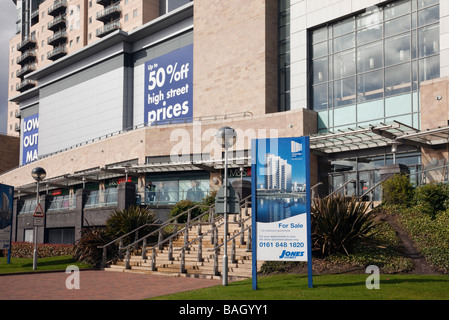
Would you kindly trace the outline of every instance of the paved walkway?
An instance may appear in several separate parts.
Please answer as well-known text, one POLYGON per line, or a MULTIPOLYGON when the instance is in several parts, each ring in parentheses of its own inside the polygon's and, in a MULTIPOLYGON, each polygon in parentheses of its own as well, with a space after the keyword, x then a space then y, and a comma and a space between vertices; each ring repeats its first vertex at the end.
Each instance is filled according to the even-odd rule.
POLYGON ((102 271, 87 270, 79 272, 80 278, 79 277, 80 290, 74 289, 70 290, 66 288, 66 280, 71 275, 63 272, 15 275, 6 275, 0 276, 0 289, 1 295, 0 299, 5 300, 137 300, 185 291, 208 287, 221 284, 220 280, 197 279, 191 278, 126 273, 102 271))

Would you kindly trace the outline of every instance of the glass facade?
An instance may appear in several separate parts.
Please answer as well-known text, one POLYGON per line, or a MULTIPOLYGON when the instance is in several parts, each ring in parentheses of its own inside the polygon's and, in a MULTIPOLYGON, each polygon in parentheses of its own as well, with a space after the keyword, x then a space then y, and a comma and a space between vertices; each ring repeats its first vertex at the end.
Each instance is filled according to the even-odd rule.
POLYGON ((375 124, 396 120, 419 129, 420 125, 419 87, 421 82, 440 77, 440 61, 439 0, 406 0, 393 2, 382 7, 371 7, 365 12, 310 31, 310 60, 311 80, 309 107, 319 113, 318 127, 320 132, 331 131, 360 125, 375 124))
POLYGON ((279 0, 278 4, 279 12, 279 17, 278 21, 279 25, 278 40, 279 42, 278 46, 279 80, 279 111, 285 111, 290 110, 290 56, 290 0, 279 0))

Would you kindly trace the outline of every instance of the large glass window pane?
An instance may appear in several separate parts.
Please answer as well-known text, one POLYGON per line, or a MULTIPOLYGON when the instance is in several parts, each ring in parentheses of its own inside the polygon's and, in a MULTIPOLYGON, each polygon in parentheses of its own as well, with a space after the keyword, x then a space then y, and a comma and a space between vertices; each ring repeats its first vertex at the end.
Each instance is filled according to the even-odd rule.
POLYGON ((419 9, 432 5, 439 3, 439 0, 419 0, 418 3, 418 7, 419 9))
POLYGON ((393 35, 396 34, 408 31, 411 29, 411 19, 410 15, 407 15, 393 20, 387 21, 385 24, 385 37, 388 37, 393 35))
POLYGON ((365 103, 359 104, 357 107, 357 120, 360 124, 360 122, 371 121, 374 119, 382 119, 385 117, 384 114, 384 104, 383 100, 375 100, 377 101, 373 101, 365 103))
POLYGON ((355 75, 356 71, 355 50, 349 50, 351 51, 347 51, 339 53, 334 55, 334 79, 338 79, 340 78, 355 75))
POLYGON ((350 34, 340 37, 334 39, 334 52, 338 52, 341 51, 355 47, 355 38, 354 33, 350 33, 350 34))
POLYGON ((334 125, 335 127, 340 126, 346 126, 357 123, 356 122, 356 106, 355 105, 346 107, 342 108, 339 108, 334 110, 334 125))
POLYGON ((356 89, 355 78, 350 78, 341 80, 334 82, 334 107, 338 107, 350 105, 355 104, 356 100, 356 89))
POLYGON ((381 41, 376 43, 360 47, 357 51, 357 73, 378 69, 383 67, 383 42, 381 41))
POLYGON ((328 51, 327 42, 328 41, 313 45, 313 49, 312 58, 322 57, 323 56, 328 54, 328 51))
POLYGON ((367 73, 357 76, 357 98, 358 102, 363 102, 371 100, 379 99, 383 98, 384 90, 384 71, 382 70, 373 72, 367 73))
POLYGON ((388 66, 399 63, 409 61, 411 56, 411 42, 410 44, 411 39, 410 34, 406 34, 394 37, 385 40, 385 65, 388 66))
POLYGON ((352 18, 351 18, 339 23, 334 25, 333 30, 333 36, 336 37, 351 32, 355 30, 355 20, 352 18))
POLYGON ((395 2, 386 6, 384 10, 385 12, 385 19, 392 19, 401 16, 410 12, 411 6, 411 2, 412 1, 407 0, 403 1, 395 2))
POLYGON ((357 29, 361 29, 366 28, 370 29, 373 28, 377 28, 381 26, 382 25, 383 17, 383 10, 377 7, 375 7, 371 10, 367 10, 367 12, 359 15, 357 18, 357 29))
POLYGON ((382 24, 379 25, 370 28, 359 30, 357 33, 357 44, 358 46, 363 45, 370 42, 376 41, 383 38, 383 28, 382 24))
POLYGON ((411 114, 412 110, 412 95, 408 94, 404 94, 406 95, 401 95, 385 99, 385 117, 392 117, 407 114, 411 114))
POLYGON ((321 83, 325 81, 328 81, 328 58, 326 57, 327 58, 323 58, 315 60, 313 64, 313 83, 316 84, 321 83))
POLYGON ((419 69, 420 81, 425 81, 435 79, 440 77, 440 58, 439 56, 436 56, 424 59, 423 59, 419 61, 419 69))
POLYGON ((401 65, 385 69, 385 95, 388 96, 404 93, 410 92, 411 88, 410 73, 410 63, 406 63, 401 65))
POLYGON ((326 110, 328 107, 328 89, 327 84, 321 84, 323 85, 318 85, 313 87, 313 110, 317 111, 322 110, 326 110))
POLYGON ((418 14, 418 20, 419 26, 427 25, 430 24, 435 23, 439 21, 439 6, 435 6, 419 11, 418 14))
POLYGON ((321 42, 327 40, 327 27, 323 28, 316 30, 312 32, 312 43, 315 44, 319 42, 321 42))
POLYGON ((439 53, 439 42, 440 34, 438 25, 433 25, 435 26, 426 27, 419 29, 418 33, 419 53, 419 57, 423 57, 439 53))

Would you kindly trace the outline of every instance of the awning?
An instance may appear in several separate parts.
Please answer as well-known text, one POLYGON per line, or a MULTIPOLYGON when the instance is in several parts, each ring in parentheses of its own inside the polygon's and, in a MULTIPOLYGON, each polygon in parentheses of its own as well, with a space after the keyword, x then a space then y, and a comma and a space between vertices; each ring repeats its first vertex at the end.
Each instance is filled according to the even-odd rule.
MULTIPOLYGON (((108 166, 102 168, 98 167, 47 179, 40 183, 40 191, 59 189, 67 189, 80 184, 89 182, 98 183, 108 179, 112 179, 120 177, 133 176, 141 176, 146 173, 180 172, 183 171, 201 171, 217 172, 224 168, 224 159, 208 159, 208 160, 169 162, 162 162, 143 164, 121 164, 108 166)), ((251 159, 248 155, 243 157, 233 157, 228 160, 228 168, 238 168, 251 166, 251 159)), ((15 188, 15 195, 20 196, 36 194, 36 182, 15 188)))
POLYGON ((360 126, 356 129, 350 128, 336 132, 329 132, 324 134, 312 135, 310 138, 310 148, 317 153, 322 153, 327 154, 341 152, 358 150, 404 144, 419 147, 426 147, 431 148, 438 145, 449 143, 449 126, 430 130, 425 130, 421 131, 417 129, 394 120, 394 122, 388 124, 382 123, 379 125, 360 126))

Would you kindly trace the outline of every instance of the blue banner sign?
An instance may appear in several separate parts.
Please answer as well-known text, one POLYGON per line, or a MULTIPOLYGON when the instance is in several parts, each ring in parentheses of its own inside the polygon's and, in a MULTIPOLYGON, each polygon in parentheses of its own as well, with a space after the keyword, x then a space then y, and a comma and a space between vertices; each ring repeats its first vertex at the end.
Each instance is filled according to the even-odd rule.
POLYGON ((28 164, 34 161, 38 160, 38 148, 39 126, 39 113, 31 116, 24 118, 22 126, 22 165, 28 164))
POLYGON ((11 186, 0 184, 0 250, 6 250, 10 249, 11 241, 11 233, 13 206, 13 200, 14 188, 11 186))
POLYGON ((309 261, 309 284, 311 288, 311 259, 310 172, 310 161, 309 140, 307 136, 297 138, 281 138, 252 140, 252 194, 253 226, 253 279, 257 274, 254 266, 255 261, 309 261))
POLYGON ((168 53, 145 63, 145 92, 144 115, 144 120, 146 124, 165 124, 185 122, 192 122, 193 114, 193 44, 168 53))

